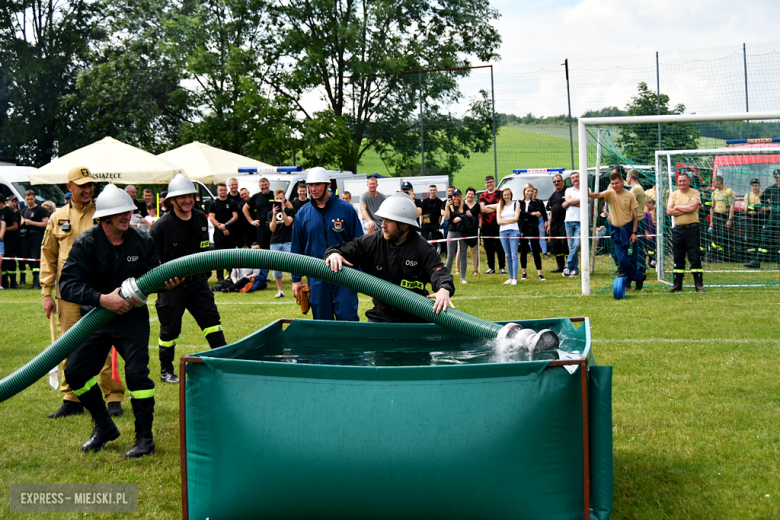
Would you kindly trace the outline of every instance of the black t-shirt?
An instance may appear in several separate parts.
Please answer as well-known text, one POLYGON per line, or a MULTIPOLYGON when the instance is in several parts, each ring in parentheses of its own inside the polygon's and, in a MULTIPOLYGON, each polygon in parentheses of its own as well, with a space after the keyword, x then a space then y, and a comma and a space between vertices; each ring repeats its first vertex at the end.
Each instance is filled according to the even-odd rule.
POLYGON ((12 208, 6 206, 0 210, 0 220, 5 221, 6 225, 6 238, 8 233, 7 229, 12 226, 16 221, 16 217, 15 213, 12 208))
POLYGON ((443 201, 437 197, 435 198, 426 198, 421 203, 422 213, 420 218, 422 231, 437 231, 439 227, 439 218, 443 209, 443 201))
POLYGON ((256 211, 256 217, 258 221, 267 223, 267 216, 272 210, 274 199, 274 193, 270 191, 266 194, 259 192, 253 195, 246 204, 256 211))
MULTIPOLYGON (((222 224, 226 223, 232 219, 233 212, 237 212, 237 209, 232 201, 228 199, 224 200, 215 199, 210 203, 208 213, 210 214, 214 213, 216 221, 222 224)), ((215 228, 214 233, 214 241, 222 241, 226 239, 222 230, 215 228)), ((233 237, 233 233, 231 230, 231 234, 227 237, 229 238, 233 237)))
POLYGON ((562 205, 565 200, 565 190, 560 191, 555 191, 550 197, 547 204, 547 209, 550 213, 551 217, 551 221, 557 223, 564 222, 566 210, 562 205))
POLYGON ((296 197, 295 199, 291 201, 293 207, 296 212, 299 211, 302 206, 310 202, 308 198, 306 200, 302 201, 298 198, 296 197))
POLYGON ((214 214, 218 223, 225 223, 232 219, 233 212, 239 212, 233 201, 229 200, 230 199, 224 201, 216 199, 210 203, 208 211, 209 214, 214 214))
MULTIPOLYGON (((22 218, 36 222, 43 222, 44 218, 48 218, 48 211, 40 205, 36 205, 35 208, 25 208, 22 212, 22 218)), ((23 225, 20 229, 24 231, 25 229, 29 233, 44 233, 45 228, 37 227, 30 225, 23 225)))
MULTIPOLYGON (((294 221, 288 226, 284 224, 281 213, 281 212, 276 215, 277 222, 276 229, 277 230, 272 233, 270 241, 271 244, 292 242, 292 228, 294 221)), ((295 208, 285 208, 285 214, 294 218, 296 212, 295 208)), ((271 222, 274 217, 273 214, 273 210, 267 214, 267 221, 271 222)))
POLYGON ((473 217, 478 219, 479 217, 478 216, 481 212, 481 207, 478 201, 475 198, 474 205, 470 207, 466 201, 464 201, 464 209, 468 210, 473 217))
POLYGON ((235 207, 236 207, 238 212, 240 213, 243 208, 244 202, 240 195, 240 191, 237 195, 231 195, 228 191, 227 198, 227 199, 234 203, 235 207))

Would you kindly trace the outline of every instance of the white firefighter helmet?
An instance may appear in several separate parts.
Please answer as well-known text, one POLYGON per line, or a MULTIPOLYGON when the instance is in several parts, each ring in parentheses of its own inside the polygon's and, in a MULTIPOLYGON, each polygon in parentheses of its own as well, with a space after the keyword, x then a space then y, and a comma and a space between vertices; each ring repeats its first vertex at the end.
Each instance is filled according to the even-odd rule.
POLYGON ((130 195, 123 190, 112 184, 108 184, 96 199, 96 209, 93 218, 97 219, 130 211, 136 211, 137 208, 130 195))
POLYGON ((328 173, 326 169, 322 167, 315 167, 310 169, 309 169, 307 173, 306 184, 310 184, 325 183, 330 184, 330 179, 328 173))
POLYGON ((409 196, 409 195, 403 192, 399 192, 388 198, 382 203, 376 212, 376 216, 399 222, 408 224, 419 229, 419 225, 417 221, 417 211, 416 206, 409 196))
POLYGON ((178 196, 191 194, 193 195, 197 194, 197 189, 192 181, 181 174, 177 174, 169 183, 166 198, 173 198, 178 196))

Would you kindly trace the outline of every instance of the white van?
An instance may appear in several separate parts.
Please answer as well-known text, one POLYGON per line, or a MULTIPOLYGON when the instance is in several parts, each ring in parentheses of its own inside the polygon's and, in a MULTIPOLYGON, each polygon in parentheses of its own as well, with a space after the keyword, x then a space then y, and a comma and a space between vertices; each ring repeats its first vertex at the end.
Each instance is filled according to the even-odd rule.
POLYGON ((35 171, 37 168, 21 166, 3 165, 0 168, 0 194, 4 199, 14 194, 24 208, 24 194, 28 189, 33 189, 36 194, 36 203, 39 205, 47 200, 53 202, 58 208, 65 205, 64 192, 56 185, 49 184, 39 185, 31 185, 29 178, 29 173, 35 171))

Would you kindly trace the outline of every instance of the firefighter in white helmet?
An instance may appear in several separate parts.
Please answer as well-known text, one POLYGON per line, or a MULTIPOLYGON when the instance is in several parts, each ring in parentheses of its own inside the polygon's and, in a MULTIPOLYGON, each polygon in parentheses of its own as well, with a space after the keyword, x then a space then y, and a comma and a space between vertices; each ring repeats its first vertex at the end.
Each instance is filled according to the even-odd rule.
MULTIPOLYGON (((452 276, 443 264, 434 247, 418 234, 417 208, 406 193, 398 193, 384 201, 376 213, 382 220, 381 232, 364 235, 354 240, 331 247, 325 252, 325 261, 335 273, 344 266, 359 267, 367 273, 413 291, 418 294, 434 299, 434 312, 438 313, 454 306, 451 301, 455 288, 452 276), (427 283, 431 285, 434 294, 429 294, 426 288, 427 283)), ((365 312, 369 322, 421 322, 419 318, 375 299, 373 308, 365 312)))

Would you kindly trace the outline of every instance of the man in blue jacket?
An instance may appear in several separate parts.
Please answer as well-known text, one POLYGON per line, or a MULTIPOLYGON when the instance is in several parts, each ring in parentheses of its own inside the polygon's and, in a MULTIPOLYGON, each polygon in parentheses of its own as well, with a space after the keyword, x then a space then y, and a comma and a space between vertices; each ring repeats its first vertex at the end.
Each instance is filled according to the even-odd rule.
MULTIPOLYGON (((306 182, 309 188, 311 203, 300 207, 293 225, 291 252, 322 259, 327 248, 352 240, 363 235, 362 227, 357 214, 352 205, 329 193, 330 180, 327 171, 321 167, 315 167, 308 171, 306 182)), ((358 294, 346 288, 309 277, 310 305, 314 319, 327 320, 359 321, 358 314, 358 294)), ((294 297, 298 297, 302 286, 301 275, 292 274, 294 297)))

